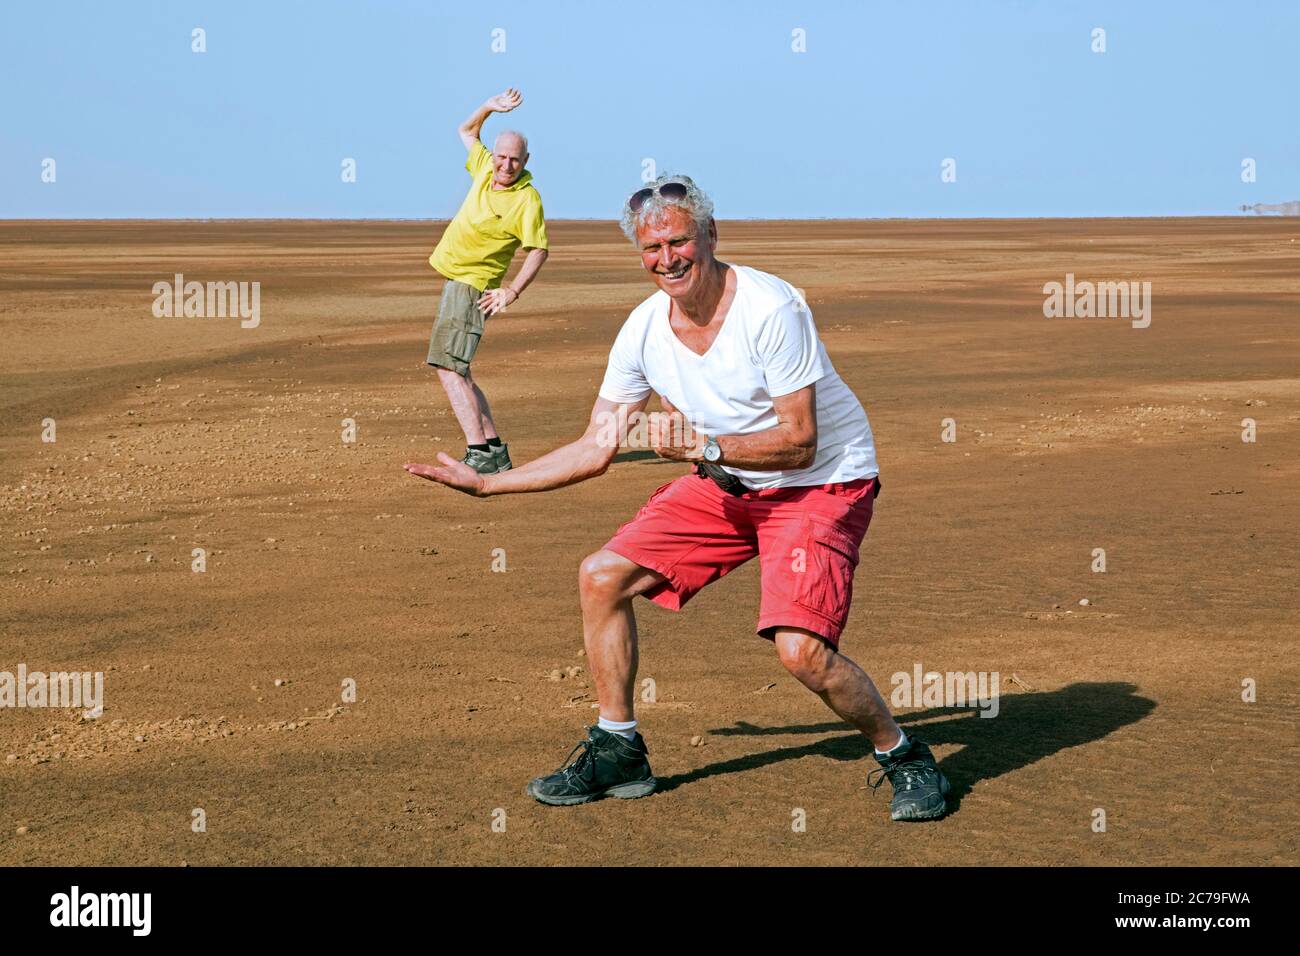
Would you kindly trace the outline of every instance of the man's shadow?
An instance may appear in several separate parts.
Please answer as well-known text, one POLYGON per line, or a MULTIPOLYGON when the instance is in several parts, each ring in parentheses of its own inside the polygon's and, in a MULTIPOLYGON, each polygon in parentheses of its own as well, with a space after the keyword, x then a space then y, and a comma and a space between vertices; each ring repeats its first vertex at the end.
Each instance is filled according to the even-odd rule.
POLYGON ((621 451, 612 459, 615 463, 636 461, 663 464, 681 464, 660 457, 655 451, 647 449, 621 451))
MULTIPOLYGON (((894 716, 904 729, 933 718, 949 714, 949 718, 909 729, 929 744, 963 744, 963 749, 944 758, 939 765, 953 786, 948 800, 954 813, 961 799, 980 782, 1017 770, 1062 750, 1100 740, 1117 729, 1142 719, 1154 710, 1155 702, 1137 695, 1137 685, 1126 683, 1078 683, 1053 692, 1033 692, 999 697, 999 712, 995 718, 978 717, 978 710, 937 708, 894 716)), ((869 739, 842 721, 765 728, 738 721, 734 727, 709 730, 711 735, 756 737, 849 732, 797 746, 779 748, 704 766, 686 773, 659 778, 659 793, 712 776, 745 771, 807 756, 823 756, 842 761, 867 760, 871 769, 877 768, 869 739)))

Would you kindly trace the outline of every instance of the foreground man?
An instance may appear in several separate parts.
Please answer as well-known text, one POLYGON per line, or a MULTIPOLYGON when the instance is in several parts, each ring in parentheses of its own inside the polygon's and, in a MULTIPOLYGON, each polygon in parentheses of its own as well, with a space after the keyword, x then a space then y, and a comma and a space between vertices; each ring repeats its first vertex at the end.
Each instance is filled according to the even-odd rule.
POLYGON ((527 792, 543 803, 567 806, 605 796, 641 797, 657 787, 632 710, 638 649, 632 599, 638 594, 675 611, 702 588, 754 557, 760 560, 762 587, 757 633, 773 641, 782 664, 836 713, 871 739, 882 776, 893 783, 892 819, 923 820, 943 816, 949 786, 925 743, 902 733, 868 675, 836 648, 850 608, 853 576, 879 484, 873 439, 864 409, 831 365, 801 293, 774 275, 717 261, 713 204, 688 177, 664 177, 629 197, 622 225, 659 290, 633 311, 616 339, 587 431, 581 438, 507 474, 484 476, 440 453, 441 466, 408 464, 408 472, 476 496, 543 491, 593 478, 607 470, 629 423, 638 419, 653 389, 667 410, 648 417, 648 439, 661 457, 695 464, 698 469, 659 488, 631 521, 581 564, 579 582, 587 658, 598 690, 599 718, 576 761, 530 783, 527 792))
POLYGON ((510 112, 523 102, 518 90, 510 89, 484 102, 457 130, 469 154, 465 165, 473 180, 463 204, 430 257, 430 265, 446 278, 429 346, 427 364, 436 368, 468 447, 462 462, 480 474, 490 474, 511 469, 508 449, 498 435, 486 396, 472 378, 470 366, 484 330, 484 320, 514 303, 539 272, 549 253, 541 200, 525 168, 529 157, 526 137, 514 131, 500 132, 490 153, 479 138, 484 121, 492 112, 510 112), (522 246, 528 253, 512 285, 500 286, 517 249, 522 246))

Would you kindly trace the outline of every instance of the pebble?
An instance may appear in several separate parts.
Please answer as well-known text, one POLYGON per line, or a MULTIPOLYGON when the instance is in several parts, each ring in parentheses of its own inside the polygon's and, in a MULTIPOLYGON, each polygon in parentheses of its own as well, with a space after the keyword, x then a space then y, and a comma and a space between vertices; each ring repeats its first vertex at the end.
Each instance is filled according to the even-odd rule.
POLYGON ((280 678, 276 678, 274 681, 274 686, 279 687, 285 686, 287 684, 287 680, 280 678))
POLYGON ((139 743, 145 741, 144 735, 137 734, 134 737, 135 742, 139 743))
POLYGON ((25 835, 30 832, 30 828, 25 825, 17 827, 15 831, 17 835, 25 835))
POLYGON ((552 669, 546 678, 551 681, 558 681, 562 679, 563 675, 561 671, 557 669, 552 669))
POLYGON ((695 735, 690 740, 690 745, 696 747, 704 745, 704 736, 695 735))
POLYGON ((1085 597, 1079 600, 1079 606, 1089 606, 1091 603, 1089 599, 1085 597))

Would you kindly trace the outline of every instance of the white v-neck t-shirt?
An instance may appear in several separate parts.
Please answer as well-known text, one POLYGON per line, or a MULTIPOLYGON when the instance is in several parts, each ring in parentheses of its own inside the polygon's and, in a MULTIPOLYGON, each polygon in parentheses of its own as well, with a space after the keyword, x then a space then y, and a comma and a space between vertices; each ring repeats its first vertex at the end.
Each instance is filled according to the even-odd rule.
POLYGON ((686 416, 694 428, 709 436, 746 435, 779 425, 772 400, 815 383, 818 445, 813 465, 801 470, 753 471, 724 466, 753 489, 821 485, 878 475, 873 437, 864 408, 833 367, 817 332, 810 309, 795 288, 780 278, 748 267, 731 265, 736 274, 736 293, 717 336, 703 356, 688 349, 670 328, 670 297, 660 289, 631 312, 612 348, 599 396, 618 404, 634 404, 656 391, 686 416))

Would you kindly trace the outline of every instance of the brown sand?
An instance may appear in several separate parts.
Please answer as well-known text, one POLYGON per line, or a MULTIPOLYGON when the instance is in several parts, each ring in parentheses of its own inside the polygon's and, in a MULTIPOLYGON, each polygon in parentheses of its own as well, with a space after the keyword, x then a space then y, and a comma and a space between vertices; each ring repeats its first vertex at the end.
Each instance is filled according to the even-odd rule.
MULTIPOLYGON (((889 692, 890 675, 911 669, 1000 672, 1000 716, 912 707, 901 718, 931 741, 957 791, 956 811, 938 825, 890 823, 886 795, 861 789, 872 765, 866 743, 781 669, 770 644, 756 637, 757 567, 737 570, 676 616, 640 602, 642 675, 656 681, 657 702, 638 709, 663 791, 648 799, 550 809, 524 796, 527 779, 557 766, 596 715, 582 657, 575 567, 680 466, 629 454, 600 480, 546 495, 476 501, 406 475, 401 463, 461 447, 456 426, 423 358, 438 285, 424 261, 441 227, 426 223, 0 223, 0 318, 4 332, 0 670, 104 670, 106 714, 92 722, 65 710, 0 709, 0 864, 679 863, 734 864, 1297 864, 1297 529, 1300 525, 1300 227, 1293 221, 1242 219, 721 224, 721 254, 804 286, 833 361, 869 410, 886 485, 866 541, 845 648, 889 692), (151 286, 178 271, 190 279, 262 282, 261 327, 242 330, 234 319, 153 319, 151 286), (1153 282, 1153 324, 1042 317, 1044 282, 1077 278, 1153 282), (341 419, 357 420, 359 443, 343 445, 341 419), (208 550, 207 573, 190 571, 192 548, 208 550), (957 419, 958 442, 939 441, 943 418, 957 419), (1258 442, 1240 441, 1245 416, 1258 420, 1258 442), (45 417, 57 420, 57 443, 40 442, 45 417), (1089 570, 1096 547, 1107 550, 1107 574, 1089 570), (343 679, 356 680, 359 701, 341 702, 343 679), (191 832, 192 809, 206 811, 207 833, 191 832), (1258 701, 1242 702, 1242 679, 1257 681, 1258 701), (1094 808, 1106 810, 1107 832, 1093 832, 1094 808), (806 833, 791 830, 795 808, 806 811, 806 833), (490 570, 499 547, 509 570, 490 570)), ((581 433, 616 328, 651 288, 612 224, 553 224, 553 258, 520 304, 491 322, 476 368, 518 463, 581 433)))

